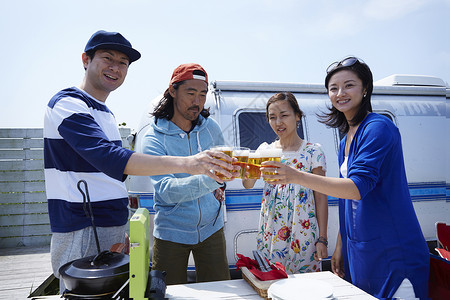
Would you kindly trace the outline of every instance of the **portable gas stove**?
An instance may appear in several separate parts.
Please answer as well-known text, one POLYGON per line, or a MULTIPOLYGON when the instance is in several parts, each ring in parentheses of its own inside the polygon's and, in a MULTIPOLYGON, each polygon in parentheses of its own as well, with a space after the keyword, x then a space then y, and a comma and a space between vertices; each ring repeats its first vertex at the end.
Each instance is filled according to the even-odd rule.
POLYGON ((129 285, 129 298, 135 300, 160 299, 165 299, 166 286, 165 281, 165 272, 155 270, 149 271, 150 266, 149 249, 149 239, 150 235, 149 230, 149 213, 147 209, 143 208, 139 208, 135 213, 130 220, 130 262, 129 285))
POLYGON ((150 236, 149 227, 149 213, 147 209, 143 208, 139 208, 135 213, 130 220, 130 258, 129 293, 129 298, 135 300, 160 299, 166 299, 165 296, 166 288, 165 279, 166 273, 156 270, 149 271, 150 267, 149 248, 149 240, 150 236))
POLYGON ((139 207, 130 220, 130 262, 129 285, 129 297, 135 300, 148 299, 145 295, 149 278, 149 264, 150 266, 149 258, 149 213, 147 209, 139 207))

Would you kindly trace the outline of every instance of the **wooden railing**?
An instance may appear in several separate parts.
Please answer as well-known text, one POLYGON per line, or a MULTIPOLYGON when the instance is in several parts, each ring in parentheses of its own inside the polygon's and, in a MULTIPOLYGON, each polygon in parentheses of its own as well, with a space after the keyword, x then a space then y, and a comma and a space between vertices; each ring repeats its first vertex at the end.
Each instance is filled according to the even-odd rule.
MULTIPOLYGON (((45 192, 43 153, 43 129, 10 129, 0 128, 0 248, 24 246, 40 246, 49 244, 51 236, 48 214, 47 202, 45 192)), ((126 148, 130 147, 126 137, 131 133, 129 128, 120 128, 123 144, 126 148)))

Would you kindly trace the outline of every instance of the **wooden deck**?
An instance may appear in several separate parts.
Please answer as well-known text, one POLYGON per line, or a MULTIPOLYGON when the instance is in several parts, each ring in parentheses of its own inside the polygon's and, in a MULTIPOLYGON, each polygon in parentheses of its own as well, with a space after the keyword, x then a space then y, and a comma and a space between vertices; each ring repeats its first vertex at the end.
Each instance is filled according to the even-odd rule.
POLYGON ((50 249, 48 245, 44 247, 30 247, 8 248, 0 249, 0 299, 18 299, 22 300, 27 298, 30 294, 33 291, 43 283, 52 273, 50 258, 50 249))

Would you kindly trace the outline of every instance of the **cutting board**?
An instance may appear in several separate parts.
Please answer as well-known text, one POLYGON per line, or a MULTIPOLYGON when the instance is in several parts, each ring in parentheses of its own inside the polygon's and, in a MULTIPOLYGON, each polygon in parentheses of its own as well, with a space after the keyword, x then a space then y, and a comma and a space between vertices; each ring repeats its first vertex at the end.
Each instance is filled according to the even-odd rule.
POLYGON ((269 288, 271 284, 280 280, 281 279, 275 280, 262 281, 257 278, 245 267, 241 267, 242 275, 243 279, 248 282, 253 289, 257 292, 259 296, 263 297, 266 299, 270 299, 272 298, 267 298, 267 291, 269 288))

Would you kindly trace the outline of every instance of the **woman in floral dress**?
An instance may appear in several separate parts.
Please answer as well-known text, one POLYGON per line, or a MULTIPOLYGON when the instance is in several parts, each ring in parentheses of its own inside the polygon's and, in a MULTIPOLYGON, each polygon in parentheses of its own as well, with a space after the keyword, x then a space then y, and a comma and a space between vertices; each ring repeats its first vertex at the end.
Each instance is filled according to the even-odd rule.
MULTIPOLYGON (((266 182, 263 195, 257 241, 257 247, 271 263, 279 262, 284 265, 288 274, 321 271, 321 259, 327 257, 327 235, 328 205, 327 196, 296 184, 271 184, 266 182)), ((279 148, 283 149, 282 163, 292 166, 299 170, 325 176, 326 167, 325 157, 320 145, 311 143, 300 138, 297 132, 297 127, 303 115, 293 94, 288 92, 277 93, 269 99, 266 108, 268 122, 279 138, 271 144, 263 143, 257 149, 279 148)), ((244 179, 243 184, 245 188, 252 188, 256 180, 244 179)))

